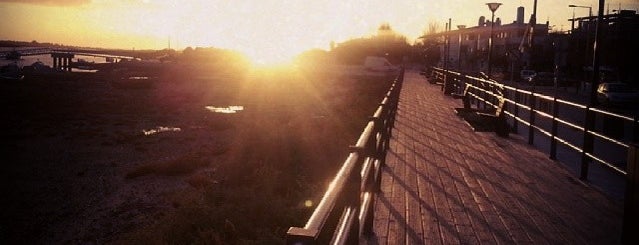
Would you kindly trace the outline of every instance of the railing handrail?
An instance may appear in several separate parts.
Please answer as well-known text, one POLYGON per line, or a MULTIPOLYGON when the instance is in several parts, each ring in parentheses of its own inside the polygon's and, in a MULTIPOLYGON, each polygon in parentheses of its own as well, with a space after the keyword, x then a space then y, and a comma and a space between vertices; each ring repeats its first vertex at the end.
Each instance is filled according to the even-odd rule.
POLYGON ((404 70, 402 69, 358 138, 355 145, 351 147, 351 152, 330 184, 319 203, 306 223, 303 227, 290 227, 287 233, 287 244, 305 244, 330 243, 335 244, 356 243, 362 234, 371 233, 375 195, 379 192, 381 180, 381 170, 385 163, 385 156, 388 148, 404 75, 404 70))

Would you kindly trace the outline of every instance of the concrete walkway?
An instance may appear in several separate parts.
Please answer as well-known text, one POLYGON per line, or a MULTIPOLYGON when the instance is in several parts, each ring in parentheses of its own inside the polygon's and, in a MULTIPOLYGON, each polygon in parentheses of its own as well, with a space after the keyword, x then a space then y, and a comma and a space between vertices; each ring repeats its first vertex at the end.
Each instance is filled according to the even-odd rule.
POLYGON ((368 244, 619 244, 623 211, 623 204, 614 202, 596 190, 585 185, 559 163, 551 160, 543 153, 530 146, 519 136, 511 134, 509 138, 500 138, 489 132, 473 132, 465 122, 455 114, 454 107, 461 107, 461 101, 443 95, 439 86, 430 84, 415 71, 407 71, 390 148, 387 157, 387 166, 383 169, 382 192, 376 202, 374 236, 368 244))

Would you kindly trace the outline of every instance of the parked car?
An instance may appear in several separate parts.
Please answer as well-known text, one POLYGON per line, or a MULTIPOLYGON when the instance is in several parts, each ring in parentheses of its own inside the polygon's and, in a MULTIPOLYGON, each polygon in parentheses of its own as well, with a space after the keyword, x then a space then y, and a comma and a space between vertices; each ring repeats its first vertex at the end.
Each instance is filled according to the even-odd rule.
POLYGON ((528 78, 528 83, 532 85, 541 85, 543 86, 554 85, 555 81, 554 73, 550 72, 539 72, 534 75, 528 78))
POLYGON ((528 79, 536 74, 537 73, 533 70, 521 70, 520 73, 520 81, 524 81, 524 82, 528 81, 528 79))
POLYGON ((613 82, 609 83, 602 83, 598 85, 597 92, 597 98, 599 102, 605 105, 628 105, 635 102, 639 101, 639 92, 631 88, 628 84, 617 82, 613 82))

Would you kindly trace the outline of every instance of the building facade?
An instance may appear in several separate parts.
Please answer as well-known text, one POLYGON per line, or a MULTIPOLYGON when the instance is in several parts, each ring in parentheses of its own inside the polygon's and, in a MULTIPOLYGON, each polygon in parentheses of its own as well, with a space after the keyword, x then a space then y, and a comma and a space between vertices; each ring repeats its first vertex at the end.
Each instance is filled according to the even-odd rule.
MULTIPOLYGON (((502 24, 501 19, 497 17, 493 26, 493 51, 491 59, 493 74, 503 73, 507 74, 517 72, 522 69, 536 69, 548 65, 541 61, 547 58, 543 56, 549 48, 546 41, 549 35, 548 29, 548 23, 532 25, 524 22, 524 8, 519 6, 516 20, 507 24, 502 24)), ((476 26, 472 27, 458 26, 458 29, 422 36, 426 40, 439 40, 442 59, 439 66, 467 72, 476 72, 488 70, 488 54, 491 29, 491 22, 481 15, 476 26)))
MULTIPOLYGON (((602 42, 596 46, 601 49, 599 54, 601 75, 600 80, 605 81, 619 81, 629 83, 636 87, 639 87, 639 70, 634 60, 639 56, 639 15, 634 10, 613 10, 613 14, 602 15, 603 19, 599 35, 602 42)), ((591 80, 593 60, 593 47, 595 40, 597 16, 588 16, 571 19, 568 20, 574 22, 576 27, 570 31, 569 40, 568 58, 571 62, 567 65, 566 70, 577 78, 587 81, 591 80)))
MULTIPOLYGON (((524 12, 523 7, 519 7, 516 21, 503 25, 498 17, 493 25, 493 52, 491 60, 493 76, 501 76, 505 79, 516 79, 520 70, 527 69, 538 71, 554 72, 561 78, 583 84, 593 80, 592 72, 597 16, 590 16, 568 19, 574 23, 573 28, 568 33, 550 32, 548 23, 532 25, 523 21, 524 12)), ((634 61, 639 55, 639 14, 632 10, 613 10, 611 14, 602 15, 602 23, 599 35, 602 41, 597 45, 600 50, 600 80, 625 82, 639 88, 639 70, 634 61)), ((439 66, 464 72, 475 72, 486 71, 488 67, 488 54, 491 23, 481 16, 476 27, 460 26, 456 29, 422 36, 425 42, 437 42, 440 54, 439 66)))

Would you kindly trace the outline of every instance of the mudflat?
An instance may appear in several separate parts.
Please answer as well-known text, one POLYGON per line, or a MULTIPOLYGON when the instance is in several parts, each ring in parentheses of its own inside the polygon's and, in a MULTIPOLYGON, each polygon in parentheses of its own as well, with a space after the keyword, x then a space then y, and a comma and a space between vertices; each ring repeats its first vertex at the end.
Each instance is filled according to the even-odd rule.
POLYGON ((298 215, 290 219, 274 219, 280 223, 257 222, 277 238, 293 221, 305 219, 309 210, 298 204, 318 196, 303 196, 322 188, 345 155, 347 148, 386 89, 392 78, 329 74, 217 73, 209 75, 169 71, 164 72, 148 87, 125 88, 113 85, 111 78, 95 74, 76 76, 71 79, 27 79, 23 81, 0 84, 0 96, 2 112, 2 178, 6 184, 2 185, 1 238, 4 244, 113 243, 133 243, 156 234, 157 242, 190 242, 209 239, 222 242, 237 239, 256 239, 265 232, 249 232, 247 238, 234 234, 236 226, 247 227, 238 216, 245 210, 232 202, 224 190, 275 193, 269 200, 284 200, 275 204, 290 211, 271 210, 274 217, 298 215), (239 208, 227 208, 226 212, 210 218, 216 222, 185 229, 184 234, 159 234, 172 226, 157 223, 187 223, 174 215, 194 206, 222 210, 220 204, 209 204, 212 189, 220 201, 239 208))

